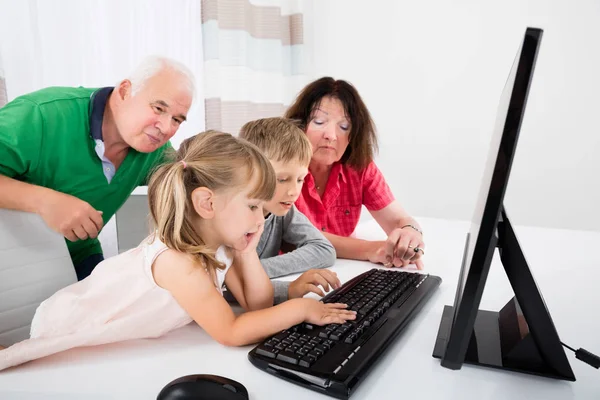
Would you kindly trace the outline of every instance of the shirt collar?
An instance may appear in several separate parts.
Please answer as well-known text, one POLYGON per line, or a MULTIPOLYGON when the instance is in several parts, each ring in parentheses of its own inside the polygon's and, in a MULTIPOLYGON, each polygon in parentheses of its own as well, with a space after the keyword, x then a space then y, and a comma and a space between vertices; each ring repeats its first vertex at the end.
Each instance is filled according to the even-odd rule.
MULTIPOLYGON (((348 182, 346 178, 344 165, 338 162, 337 162, 332 165, 332 169, 331 170, 330 175, 337 176, 338 180, 338 182, 341 177, 341 179, 344 184, 348 182)), ((312 181, 312 186, 315 186, 313 174, 309 172, 309 173, 305 179, 305 180, 308 179, 312 181)))
POLYGON ((344 183, 348 182, 346 180, 345 169, 343 164, 339 162, 335 162, 332 167, 331 174, 336 175, 338 175, 341 179, 343 183, 344 183))
POLYGON ((102 140, 102 125, 105 108, 109 96, 115 88, 113 87, 105 87, 95 91, 91 96, 89 115, 90 115, 90 135, 95 140, 102 140))

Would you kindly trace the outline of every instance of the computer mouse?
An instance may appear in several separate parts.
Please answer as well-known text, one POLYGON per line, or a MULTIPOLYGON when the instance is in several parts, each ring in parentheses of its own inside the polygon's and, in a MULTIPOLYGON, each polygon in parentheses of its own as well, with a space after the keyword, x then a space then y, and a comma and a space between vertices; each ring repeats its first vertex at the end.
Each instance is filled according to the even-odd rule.
POLYGON ((238 382, 231 379, 214 375, 200 374, 198 375, 189 375, 178 378, 170 382, 162 389, 158 395, 157 400, 190 400, 194 399, 201 400, 248 400, 249 398, 247 390, 243 385, 238 382))

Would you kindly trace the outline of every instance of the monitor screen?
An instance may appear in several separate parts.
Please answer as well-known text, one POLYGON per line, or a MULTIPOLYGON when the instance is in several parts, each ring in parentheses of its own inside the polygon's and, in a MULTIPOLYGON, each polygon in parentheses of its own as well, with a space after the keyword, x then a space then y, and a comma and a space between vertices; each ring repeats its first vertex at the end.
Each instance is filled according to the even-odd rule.
POLYGON ((490 233, 488 232, 480 232, 483 217, 486 204, 491 193, 492 176, 494 172, 500 148, 500 145, 506 122, 511 97, 513 90, 520 57, 522 48, 521 44, 517 53, 500 98, 493 133, 489 147, 487 160, 481 181, 480 188, 467 240, 465 253, 454 305, 456 311, 459 307, 467 277, 471 266, 473 262, 474 251, 477 243, 488 239, 490 233), (481 237, 487 233, 488 237, 481 237))
POLYGON ((480 190, 465 247, 462 266, 453 307, 444 307, 433 356, 441 359, 441 366, 459 370, 464 362, 561 379, 576 380, 563 349, 557 332, 539 289, 536 284, 503 203, 517 144, 542 35, 542 29, 528 28, 518 50, 501 97, 480 190), (498 311, 478 310, 495 250, 499 250, 500 259, 515 295, 498 311))

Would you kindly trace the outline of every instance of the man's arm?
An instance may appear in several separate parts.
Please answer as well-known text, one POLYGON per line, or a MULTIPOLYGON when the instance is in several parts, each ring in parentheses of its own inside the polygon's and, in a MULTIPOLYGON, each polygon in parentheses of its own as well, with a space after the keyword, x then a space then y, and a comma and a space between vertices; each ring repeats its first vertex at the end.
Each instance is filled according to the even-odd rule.
POLYGON ((103 224, 102 213, 96 210, 86 202, 69 195, 47 188, 30 183, 19 181, 15 177, 26 177, 36 168, 39 161, 43 135, 43 121, 37 104, 25 99, 17 99, 0 109, 0 208, 12 209, 39 214, 50 228, 60 233, 71 241, 96 237, 103 224))
POLYGON ((14 179, 0 174, 0 208, 10 209, 34 213, 39 213, 40 207, 44 200, 53 194, 53 190, 43 187, 19 181, 14 179))
POLYGON ((20 181, 0 175, 0 208, 10 209, 35 213, 41 216, 48 226, 71 241, 83 240, 89 238, 96 238, 103 225, 102 212, 96 210, 88 203, 73 196, 58 192, 54 190, 20 181))

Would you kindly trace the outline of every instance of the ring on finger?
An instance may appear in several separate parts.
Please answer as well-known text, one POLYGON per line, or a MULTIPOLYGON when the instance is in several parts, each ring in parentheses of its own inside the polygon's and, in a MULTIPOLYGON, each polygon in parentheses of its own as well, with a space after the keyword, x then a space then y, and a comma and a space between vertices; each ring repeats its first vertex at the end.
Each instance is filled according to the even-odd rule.
POLYGON ((418 253, 420 250, 423 256, 425 254, 423 249, 419 247, 415 247, 414 250, 415 253, 418 253))

